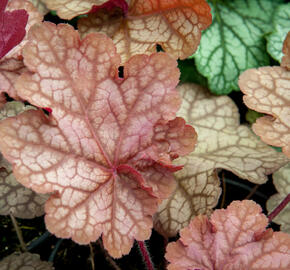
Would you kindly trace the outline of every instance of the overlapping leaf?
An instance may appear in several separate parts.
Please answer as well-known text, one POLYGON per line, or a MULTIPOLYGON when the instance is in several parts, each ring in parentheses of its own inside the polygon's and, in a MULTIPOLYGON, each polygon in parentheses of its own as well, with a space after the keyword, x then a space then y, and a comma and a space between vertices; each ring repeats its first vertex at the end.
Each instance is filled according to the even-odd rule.
MULTIPOLYGON (((25 10, 29 17, 28 18, 27 23, 25 27, 26 33, 23 37, 22 41, 10 51, 9 52, 6 56, 6 58, 12 58, 10 57, 18 58, 22 53, 22 49, 26 43, 27 41, 27 34, 29 30, 34 24, 39 23, 43 20, 43 16, 32 3, 28 0, 12 0, 8 3, 6 11, 14 12, 20 9, 25 10)), ((18 18, 14 18, 14 20, 18 21, 19 19, 18 18)))
POLYGON ((290 30, 287 35, 283 44, 283 48, 282 51, 284 55, 282 58, 281 65, 281 66, 285 68, 289 71, 290 71, 290 30))
POLYGON ((209 214, 212 208, 216 206, 220 193, 220 182, 216 174, 216 169, 221 168, 232 172, 241 178, 246 179, 254 183, 261 184, 267 182, 267 175, 272 173, 287 163, 288 159, 281 153, 277 152, 262 142, 252 133, 248 127, 239 124, 239 116, 238 109, 232 100, 226 96, 218 97, 209 94, 207 89, 194 84, 183 84, 177 88, 183 98, 183 102, 178 114, 186 119, 196 130, 198 134, 198 142, 195 151, 175 163, 177 165, 180 163, 185 164, 183 170, 175 173, 175 177, 177 182, 177 187, 170 198, 164 201, 159 207, 158 213, 155 217, 155 228, 160 232, 166 236, 173 236, 177 234, 180 229, 188 225, 191 219, 198 214, 209 214))
POLYGON ((280 0, 253 0, 249 1, 231 0, 224 1, 215 1, 212 6, 213 20, 212 24, 203 34, 201 40, 199 49, 194 56, 196 60, 197 67, 200 73, 208 78, 209 87, 212 92, 218 94, 227 94, 234 90, 238 90, 238 77, 244 70, 255 67, 269 64, 269 58, 266 53, 265 46, 264 35, 272 30, 272 18, 275 7, 279 4, 280 0))
MULTIPOLYGON (((275 186, 278 193, 271 196, 269 200, 267 202, 267 208, 268 212, 271 212, 282 202, 283 198, 284 200, 289 193, 290 195, 290 163, 288 163, 288 164, 273 174, 273 182, 275 186)), ((276 223, 281 225, 281 230, 285 232, 290 233, 290 204, 289 204, 272 220, 276 223)))
POLYGON ((2 99, 0 103, 0 107, 7 102, 6 101, 4 93, 6 92, 11 97, 17 100, 19 99, 19 98, 16 92, 14 85, 17 79, 22 72, 26 70, 26 69, 22 60, 19 60, 12 58, 8 59, 5 59, 0 62, 0 96, 2 99))
MULTIPOLYGON (((7 54, 0 62, 0 105, 3 105, 5 102, 4 93, 6 93, 11 97, 17 100, 19 99, 14 86, 15 83, 20 74, 25 71, 25 67, 23 62, 21 59, 17 59, 21 56, 23 47, 27 41, 27 37, 24 37, 22 41, 7 54)), ((26 32, 28 32, 31 26, 42 21, 43 17, 33 5, 27 0, 13 0, 8 3, 7 10, 10 12, 14 12, 14 10, 25 9, 29 16, 28 21, 26 27, 26 32)))
POLYGON ((13 48, 22 41, 25 35, 25 27, 28 19, 28 15, 25 10, 21 10, 5 11, 8 0, 2 0, 0 3, 0 60, 4 56, 13 48))
POLYGON ((130 1, 128 13, 125 17, 119 11, 115 12, 101 11, 95 14, 89 14, 87 18, 83 18, 79 20, 78 28, 82 35, 92 32, 103 32, 112 38, 117 47, 117 52, 121 55, 123 63, 134 55, 144 53, 149 54, 155 51, 157 44, 161 45, 163 49, 173 57, 184 59, 193 54, 197 48, 201 35, 201 31, 207 28, 211 23, 211 19, 210 8, 205 0, 195 0, 191 1, 185 0, 174 0, 170 1, 164 0, 135 0, 130 1))
POLYGON ((198 216, 185 228, 180 232, 180 238, 177 242, 171 243, 167 246, 166 258, 170 263, 167 270, 185 270, 192 269, 215 270, 239 270, 243 269, 252 270, 256 269, 275 270, 286 270, 290 268, 290 235, 282 232, 273 232, 271 229, 265 230, 268 222, 267 217, 261 213, 262 211, 261 207, 252 201, 234 201, 226 209, 216 210, 211 216, 210 220, 205 216, 198 216))
POLYGON ((48 13, 49 10, 47 8, 43 1, 44 0, 28 0, 33 3, 33 4, 38 10, 41 14, 44 14, 48 13))
POLYGON ((268 37, 267 35, 267 50, 272 57, 278 61, 281 62, 282 56, 283 56, 282 51, 283 42, 285 39, 287 34, 290 29, 290 3, 289 3, 282 5, 278 6, 278 7, 275 12, 273 18, 273 24, 274 28, 272 32, 268 37))
MULTIPOLYGON (((26 188, 17 181, 12 173, 12 167, 10 163, 0 154, 0 215, 6 215, 13 214, 13 216, 20 218, 33 218, 44 214, 44 204, 48 197, 47 195, 38 194, 34 192, 30 189, 26 188)), ((26 110, 34 108, 30 106, 24 106, 24 104, 19 102, 8 102, 0 112, 0 121, 8 117, 12 117, 26 110)))
POLYGON ((18 254, 16 253, 6 257, 0 262, 0 270, 49 270, 53 270, 54 268, 51 262, 47 262, 43 261, 40 260, 40 256, 37 254, 33 254, 28 252, 24 252, 26 253, 18 254))
POLYGON ((242 92, 245 94, 244 99, 245 104, 250 108, 259 112, 270 114, 260 118, 252 126, 254 132, 265 142, 271 145, 282 147, 283 152, 290 158, 290 76, 290 72, 281 67, 263 67, 258 69, 249 69, 240 76, 239 84, 242 92))
POLYGON ((143 240, 150 236, 152 224, 152 214, 156 212, 159 200, 168 197, 174 187, 173 171, 181 169, 171 164, 171 159, 192 151, 196 140, 196 135, 192 127, 185 125, 183 118, 174 118, 181 102, 175 87, 178 82, 179 73, 175 61, 163 53, 156 53, 151 56, 140 55, 132 58, 124 67, 124 79, 118 78, 118 69, 120 58, 111 40, 102 34, 90 34, 81 42, 77 32, 70 25, 43 23, 30 30, 30 41, 25 48, 24 53, 25 62, 31 72, 22 75, 16 86, 20 96, 38 107, 48 107, 53 111, 48 118, 40 111, 28 111, 15 118, 3 120, 0 125, 0 148, 6 158, 14 164, 14 174, 18 181, 38 192, 54 192, 45 206, 46 215, 45 220, 47 228, 59 237, 66 238, 71 237, 74 241, 84 244, 97 239, 102 233, 104 245, 112 256, 119 257, 129 252, 133 243, 134 239, 143 240))
POLYGON ((92 8, 94 5, 97 6, 101 5, 107 2, 109 0, 42 0, 46 5, 49 9, 57 11, 57 15, 61 18, 70 20, 71 19, 79 15, 88 13, 92 8))

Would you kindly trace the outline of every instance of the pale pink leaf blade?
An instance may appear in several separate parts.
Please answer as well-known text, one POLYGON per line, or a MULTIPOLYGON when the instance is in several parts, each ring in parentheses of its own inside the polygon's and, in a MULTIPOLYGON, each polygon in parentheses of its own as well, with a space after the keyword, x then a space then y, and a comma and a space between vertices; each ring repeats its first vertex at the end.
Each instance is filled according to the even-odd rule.
POLYGON ((257 269, 278 270, 289 269, 290 263, 290 235, 279 232, 274 232, 270 229, 265 231, 268 222, 266 216, 261 213, 261 208, 255 203, 251 201, 234 201, 227 209, 215 210, 209 221, 206 216, 199 216, 192 220, 189 226, 181 230, 180 235, 180 239, 175 243, 170 243, 167 248, 166 258, 170 263, 168 267, 169 270, 186 270, 191 269, 222 270, 235 270, 246 269, 250 270, 257 269))
POLYGON ((77 32, 69 25, 44 23, 35 26, 30 31, 30 40, 24 50, 24 61, 30 72, 23 74, 16 84, 20 97, 41 108, 48 108, 52 111, 48 117, 41 111, 28 111, 14 118, 7 119, 0 124, 0 132, 3 136, 0 146, 6 158, 13 163, 15 177, 22 183, 38 192, 53 192, 45 207, 46 215, 45 219, 48 229, 59 237, 70 238, 79 243, 86 244, 95 240, 102 234, 105 247, 113 257, 120 257, 130 251, 134 239, 145 240, 150 236, 152 225, 152 216, 156 210, 160 199, 167 197, 174 188, 174 182, 172 170, 177 169, 171 164, 172 160, 193 150, 196 135, 193 129, 187 126, 183 120, 175 117, 180 104, 180 99, 175 89, 179 75, 176 62, 164 53, 153 54, 152 56, 140 55, 132 58, 124 65, 124 78, 119 78, 117 69, 120 63, 120 58, 111 40, 102 34, 91 34, 81 41, 77 32), (157 157, 167 155, 171 158, 165 162, 157 157), (182 146, 180 151, 176 151, 176 146, 182 146))

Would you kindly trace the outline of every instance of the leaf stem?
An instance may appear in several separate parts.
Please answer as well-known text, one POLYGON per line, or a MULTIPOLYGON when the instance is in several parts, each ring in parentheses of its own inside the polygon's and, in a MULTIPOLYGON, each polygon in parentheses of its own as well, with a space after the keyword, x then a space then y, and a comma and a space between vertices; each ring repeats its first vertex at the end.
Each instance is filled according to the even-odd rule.
POLYGON ((29 251, 37 247, 38 247, 38 245, 42 244, 45 240, 49 238, 51 235, 47 230, 45 233, 38 238, 33 241, 29 244, 28 249, 27 247, 28 251, 29 251))
POLYGON ((50 255, 48 260, 49 262, 53 262, 56 254, 60 246, 64 239, 58 239, 58 240, 52 252, 51 251, 51 255, 50 255))
POLYGON ((222 198, 221 206, 220 207, 221 209, 224 208, 226 196, 226 183, 224 175, 224 173, 222 173, 222 183, 223 187, 222 198))
POLYGON ((91 243, 89 243, 90 253, 90 260, 91 262, 92 270, 95 270, 94 255, 94 251, 93 247, 91 243))
POLYGON ((15 218, 11 213, 10 216, 10 217, 12 221, 13 225, 17 235, 18 239, 19 240, 22 252, 26 252, 27 250, 26 244, 25 243, 23 239, 22 232, 18 225, 18 224, 15 218))
POLYGON ((143 258, 144 264, 145 262, 146 268, 148 270, 154 270, 154 267, 151 259, 150 256, 149 252, 146 246, 143 241, 137 241, 137 243, 138 245, 143 258))
POLYGON ((245 200, 249 200, 255 193, 259 187, 261 185, 257 184, 256 184, 251 191, 246 197, 245 200))
POLYGON ((268 219, 270 223, 284 208, 285 208, 290 201, 290 195, 289 193, 280 204, 268 215, 268 219))

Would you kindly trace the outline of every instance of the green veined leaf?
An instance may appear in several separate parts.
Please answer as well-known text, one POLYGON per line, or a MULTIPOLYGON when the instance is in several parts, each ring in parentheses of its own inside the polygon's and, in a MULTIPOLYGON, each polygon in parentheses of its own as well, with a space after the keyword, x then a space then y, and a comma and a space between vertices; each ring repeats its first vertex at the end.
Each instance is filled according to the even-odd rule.
POLYGON ((212 1, 211 5, 213 16, 213 24, 203 33, 199 49, 194 56, 195 57, 198 70, 201 74, 208 78, 209 86, 210 90, 216 94, 227 94, 234 90, 238 90, 237 80, 239 75, 245 70, 254 67, 268 65, 269 61, 269 57, 266 53, 264 35, 270 32, 272 27, 271 23, 273 13, 277 5, 283 1, 279 0, 233 0, 226 0, 222 2, 212 1))
POLYGON ((286 37, 287 34, 290 29, 290 3, 288 3, 284 5, 280 5, 277 9, 274 14, 273 21, 274 28, 273 32, 267 37, 268 44, 267 42, 267 50, 268 52, 272 57, 280 62, 282 58, 283 54, 282 52, 283 42, 286 37))

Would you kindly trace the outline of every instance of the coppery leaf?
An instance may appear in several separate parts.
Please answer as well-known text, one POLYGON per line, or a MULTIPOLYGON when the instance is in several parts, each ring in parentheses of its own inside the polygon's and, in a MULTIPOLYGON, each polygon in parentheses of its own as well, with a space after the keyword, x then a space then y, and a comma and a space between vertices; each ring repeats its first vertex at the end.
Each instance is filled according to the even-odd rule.
POLYGON ((170 1, 164 0, 132 0, 129 4, 129 9, 126 17, 120 11, 100 11, 95 14, 89 14, 87 18, 83 18, 78 21, 78 28, 83 36, 91 32, 102 32, 111 37, 116 45, 118 53, 121 54, 122 62, 124 62, 134 55, 144 53, 149 54, 156 51, 157 44, 161 45, 165 51, 175 58, 179 58, 184 59, 193 54, 197 48, 201 37, 201 31, 207 28, 211 23, 210 7, 205 0, 195 0, 191 1, 185 0, 174 0, 170 1))
POLYGON ((199 216, 192 220, 189 226, 181 230, 180 234, 180 238, 177 242, 171 243, 167 246, 166 258, 170 263, 167 270, 185 270, 192 269, 215 270, 239 270, 243 269, 252 270, 262 269, 267 270, 286 270, 290 268, 290 235, 282 232, 273 232, 271 229, 265 230, 267 223, 267 217, 261 213, 262 211, 261 207, 252 201, 234 201, 225 209, 215 210, 209 221, 206 216, 199 216))
POLYGON ((186 119, 196 130, 198 134, 198 141, 196 149, 191 154, 176 161, 175 165, 184 164, 184 169, 176 173, 177 187, 170 198, 164 201, 159 207, 158 213, 155 217, 155 228, 160 232, 166 236, 174 236, 182 228, 188 225, 191 219, 198 214, 209 214, 212 208, 216 206, 218 200, 221 192, 220 187, 220 182, 216 174, 216 169, 224 169, 232 172, 241 178, 246 179, 254 183, 261 184, 267 182, 267 175, 272 173, 288 162, 288 159, 273 149, 262 142, 252 133, 248 127, 240 125, 238 109, 232 100, 226 96, 215 96, 210 94, 206 88, 193 84, 183 84, 177 88, 183 98, 183 102, 178 114, 186 119))
POLYGON ((3 154, 14 166, 14 174, 18 181, 38 192, 53 192, 45 207, 46 215, 45 220, 47 228, 59 237, 72 239, 78 243, 85 244, 96 240, 102 233, 104 245, 112 256, 119 257, 129 252, 134 240, 145 240, 151 235, 152 217, 161 199, 168 197, 174 187, 174 181, 172 172, 181 168, 172 164, 171 160, 179 155, 184 155, 193 150, 196 138, 193 128, 186 125, 183 119, 175 117, 181 101, 175 88, 179 75, 176 62, 164 53, 157 53, 150 56, 140 55, 132 58, 124 65, 124 79, 118 78, 118 67, 121 61, 112 41, 103 34, 90 34, 81 42, 77 33, 70 25, 43 23, 30 30, 30 40, 23 53, 25 62, 30 72, 22 75, 16 85, 20 97, 41 108, 49 108, 51 112, 49 118, 41 111, 28 111, 16 117, 3 120, 0 125, 0 147, 3 154))

